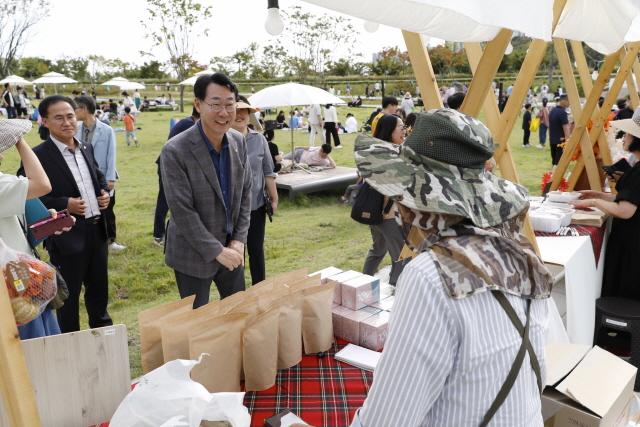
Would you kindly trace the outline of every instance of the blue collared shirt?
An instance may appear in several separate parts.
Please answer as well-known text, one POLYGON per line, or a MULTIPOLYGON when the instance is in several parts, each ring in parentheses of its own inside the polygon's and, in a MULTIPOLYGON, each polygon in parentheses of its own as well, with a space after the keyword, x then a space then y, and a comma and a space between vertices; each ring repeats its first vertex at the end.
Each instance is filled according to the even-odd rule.
POLYGON ((231 238, 233 229, 231 215, 231 196, 230 192, 231 188, 231 173, 229 147, 228 141, 226 135, 223 136, 220 153, 215 150, 206 135, 202 127, 201 122, 197 122, 197 126, 204 141, 211 157, 214 168, 221 188, 226 215, 226 233, 228 238, 231 238))

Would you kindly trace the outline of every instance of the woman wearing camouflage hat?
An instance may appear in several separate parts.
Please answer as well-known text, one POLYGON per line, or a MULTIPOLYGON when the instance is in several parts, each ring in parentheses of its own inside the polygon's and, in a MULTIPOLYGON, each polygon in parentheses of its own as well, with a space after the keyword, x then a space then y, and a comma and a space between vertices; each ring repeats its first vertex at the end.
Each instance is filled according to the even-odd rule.
POLYGON ((399 207, 398 218, 405 228, 408 249, 414 256, 400 277, 384 352, 375 372, 373 385, 366 401, 354 418, 352 426, 475 426, 488 424, 504 426, 542 426, 541 408, 543 341, 552 278, 522 232, 523 219, 528 208, 527 193, 523 187, 495 176, 484 169, 485 162, 493 155, 494 145, 488 129, 478 120, 450 109, 441 109, 418 114, 414 129, 399 153, 394 146, 363 135, 356 140, 356 162, 361 174, 375 190, 396 200, 399 207))

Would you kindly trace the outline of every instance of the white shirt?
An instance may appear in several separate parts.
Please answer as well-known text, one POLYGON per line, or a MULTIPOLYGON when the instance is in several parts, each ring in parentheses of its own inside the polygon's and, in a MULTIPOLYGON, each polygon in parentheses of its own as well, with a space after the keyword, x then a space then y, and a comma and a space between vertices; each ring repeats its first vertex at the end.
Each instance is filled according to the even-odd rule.
POLYGON ((313 104, 310 109, 309 114, 309 123, 312 125, 319 125, 322 121, 322 114, 320 105, 316 104, 313 104))
POLYGON ((80 195, 87 205, 85 211, 85 218, 90 218, 101 214, 97 200, 89 168, 81 151, 81 144, 77 143, 77 147, 72 154, 68 146, 52 136, 50 137, 60 151, 72 174, 80 192, 80 195))
MULTIPOLYGON (((418 256, 404 268, 397 285, 396 297, 389 324, 389 333, 382 356, 374 374, 374 381, 365 403, 353 419, 352 427, 478 426, 505 381, 522 341, 512 322, 489 291, 458 300, 451 298, 446 294, 431 254, 427 252, 418 256)), ((535 375, 527 354, 520 372, 509 395, 491 421, 491 426, 518 427, 542 427, 541 402, 535 375)), ((541 366, 544 379, 544 339, 548 304, 546 300, 536 300, 531 303, 530 340, 541 366)), ((524 325, 526 317, 524 299, 507 294, 508 299, 524 325)))
POLYGON ((330 122, 337 123, 338 121, 336 108, 333 106, 324 109, 324 116, 325 122, 330 122))
POLYGON ((24 234, 23 228, 19 221, 24 219, 25 205, 29 184, 28 178, 5 174, 0 173, 0 238, 4 241, 6 245, 15 250, 30 254, 31 250, 24 234))
POLYGON ((351 116, 346 119, 345 124, 345 129, 347 133, 354 133, 358 131, 358 126, 357 119, 353 116, 351 116))

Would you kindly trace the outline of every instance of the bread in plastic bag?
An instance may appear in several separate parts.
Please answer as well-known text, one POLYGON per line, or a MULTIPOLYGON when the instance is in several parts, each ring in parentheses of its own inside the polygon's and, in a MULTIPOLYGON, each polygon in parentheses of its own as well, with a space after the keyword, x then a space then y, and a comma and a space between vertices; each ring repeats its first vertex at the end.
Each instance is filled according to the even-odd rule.
POLYGON ((18 325, 23 325, 33 320, 43 312, 47 305, 57 294, 56 272, 53 267, 29 254, 16 251, 8 247, 0 238, 0 266, 8 292, 15 319, 18 325))
POLYGON ((251 420, 248 410, 243 404, 244 393, 210 393, 200 384, 190 379, 190 371, 201 361, 179 359, 167 363, 143 376, 133 391, 129 393, 121 403, 110 422, 110 427, 148 427, 169 426, 200 427, 202 420, 213 421, 228 421, 232 427, 249 427, 251 420))

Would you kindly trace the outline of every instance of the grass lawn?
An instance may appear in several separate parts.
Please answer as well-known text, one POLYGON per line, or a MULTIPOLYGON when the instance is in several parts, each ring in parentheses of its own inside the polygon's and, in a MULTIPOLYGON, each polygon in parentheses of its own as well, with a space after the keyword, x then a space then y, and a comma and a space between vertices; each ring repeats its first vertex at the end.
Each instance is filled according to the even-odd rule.
MULTIPOLYGON (((111 254, 109 261, 110 287, 110 313, 115 322, 124 324, 128 327, 131 370, 132 377, 141 375, 137 313, 141 310, 179 297, 172 272, 164 263, 162 249, 152 243, 153 221, 158 182, 155 161, 166 139, 170 117, 182 118, 182 114, 175 112, 149 112, 140 114, 138 123, 143 129, 138 132, 139 148, 125 146, 123 132, 117 132, 118 158, 117 167, 120 177, 117 188, 115 209, 118 223, 118 241, 128 247, 124 252, 111 254)), ((267 263, 267 275, 298 268, 306 267, 312 271, 332 265, 345 269, 361 270, 371 240, 368 227, 356 223, 350 219, 348 207, 339 202, 340 191, 299 197, 295 202, 289 201, 285 193, 281 195, 280 207, 273 222, 267 224, 265 247, 267 263)), ((521 147, 522 133, 518 122, 511 138, 511 144, 522 183, 534 194, 538 194, 541 175, 549 168, 548 150, 526 149, 521 147)), ((345 149, 333 151, 332 156, 339 165, 353 166, 353 142, 356 135, 340 135, 345 149)), ((1 166, 3 173, 15 173, 19 160, 15 149, 6 154, 1 166)), ((360 124, 370 115, 370 108, 338 108, 339 117, 344 118, 347 111, 353 112, 360 124)), ((286 131, 277 131, 276 141, 282 151, 289 152, 290 134, 286 131)), ((307 132, 295 131, 295 145, 306 145, 308 140, 307 132)), ((26 138, 33 147, 40 142, 35 128, 26 138)), ((81 309, 83 327, 87 327, 86 313, 81 309)), ((532 135, 532 144, 537 145, 537 135, 532 135)), ((214 285, 212 298, 218 298, 214 285)))

